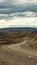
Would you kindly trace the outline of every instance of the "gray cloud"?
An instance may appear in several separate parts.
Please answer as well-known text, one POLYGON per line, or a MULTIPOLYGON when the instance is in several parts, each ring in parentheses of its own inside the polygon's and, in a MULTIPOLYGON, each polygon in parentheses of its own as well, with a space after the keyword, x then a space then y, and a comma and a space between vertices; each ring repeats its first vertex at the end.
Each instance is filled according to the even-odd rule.
POLYGON ((36 17, 37 17, 37 12, 20 12, 22 13, 15 12, 17 13, 7 14, 2 14, 0 15, 0 19, 10 20, 16 18, 14 17, 18 18, 17 17, 27 18, 31 17, 29 18, 36 17))
MULTIPOLYGON (((37 17, 37 4, 34 4, 34 3, 24 3, 24 4, 16 4, 17 1, 16 0, 10 0, 10 1, 9 0, 5 0, 4 3, 0 3, 0 19, 8 19, 8 18, 12 18, 16 16, 16 17, 18 16, 18 17, 37 17), (12 1, 12 3, 9 2, 12 1), (29 13, 29 12, 32 12, 32 13, 29 13), (14 15, 11 15, 11 14, 14 14, 14 15), (30 14, 28 15, 28 13, 30 14), (14 4, 15 3, 15 4, 14 4), (24 12, 24 13, 23 12, 24 12), (27 13, 26 13, 27 12, 27 13), (33 13, 33 14, 32 14, 33 13)), ((29 0, 29 1, 31 1, 29 0)))

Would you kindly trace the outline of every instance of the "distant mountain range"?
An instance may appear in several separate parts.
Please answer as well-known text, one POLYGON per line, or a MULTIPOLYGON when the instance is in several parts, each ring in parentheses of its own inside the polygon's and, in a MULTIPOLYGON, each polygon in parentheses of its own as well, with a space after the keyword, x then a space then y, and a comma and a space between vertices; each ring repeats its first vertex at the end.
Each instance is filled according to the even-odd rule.
POLYGON ((18 27, 16 28, 0 28, 0 33, 2 31, 3 33, 3 31, 7 32, 12 31, 10 32, 14 31, 14 32, 18 31, 16 32, 21 31, 37 31, 37 28, 27 27, 18 27))

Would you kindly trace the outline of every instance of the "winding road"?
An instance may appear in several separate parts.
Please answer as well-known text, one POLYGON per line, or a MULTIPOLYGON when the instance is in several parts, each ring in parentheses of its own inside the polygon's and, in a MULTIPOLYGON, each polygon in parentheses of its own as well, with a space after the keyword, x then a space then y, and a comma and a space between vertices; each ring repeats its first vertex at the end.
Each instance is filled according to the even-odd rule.
MULTIPOLYGON (((26 43, 28 41, 26 40, 24 41, 21 43, 8 45, 4 46, 1 48, 0 49, 0 60, 2 64, 3 62, 3 65, 37 65, 37 51, 26 49, 25 49, 19 46, 26 43), (32 57, 32 59, 29 59, 30 54, 32 57)), ((1 63, 0 65, 2 65, 1 63)))
POLYGON ((8 48, 13 49, 13 50, 21 52, 32 56, 33 54, 33 56, 37 56, 37 51, 34 50, 24 49, 21 47, 19 46, 26 43, 27 41, 28 40, 24 41, 24 42, 13 45, 9 45, 8 48))

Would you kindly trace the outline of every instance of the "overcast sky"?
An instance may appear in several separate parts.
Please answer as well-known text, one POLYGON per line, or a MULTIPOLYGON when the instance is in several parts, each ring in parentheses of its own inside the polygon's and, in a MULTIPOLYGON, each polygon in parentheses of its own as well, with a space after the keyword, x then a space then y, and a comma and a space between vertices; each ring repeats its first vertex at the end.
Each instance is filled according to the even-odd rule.
POLYGON ((37 27, 37 0, 0 0, 0 28, 7 27, 37 27))

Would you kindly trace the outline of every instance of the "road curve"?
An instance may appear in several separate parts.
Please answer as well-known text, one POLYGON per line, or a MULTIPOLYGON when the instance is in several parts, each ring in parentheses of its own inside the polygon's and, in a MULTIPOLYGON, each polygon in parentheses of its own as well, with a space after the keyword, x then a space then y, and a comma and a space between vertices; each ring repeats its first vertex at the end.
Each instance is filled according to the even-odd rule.
POLYGON ((13 50, 21 52, 32 56, 37 56, 37 51, 33 50, 25 49, 21 48, 20 45, 24 44, 28 41, 27 40, 25 41, 24 42, 13 45, 8 45, 8 48, 13 49, 13 50))

